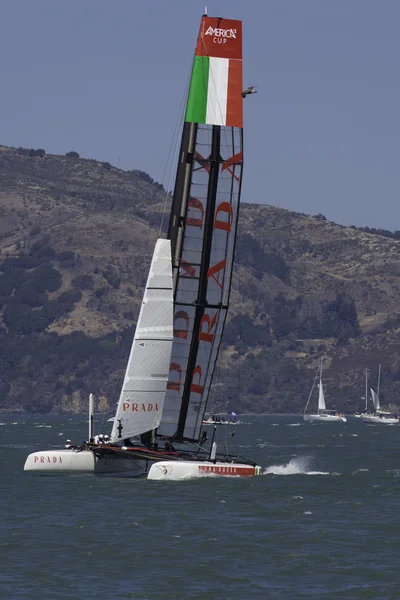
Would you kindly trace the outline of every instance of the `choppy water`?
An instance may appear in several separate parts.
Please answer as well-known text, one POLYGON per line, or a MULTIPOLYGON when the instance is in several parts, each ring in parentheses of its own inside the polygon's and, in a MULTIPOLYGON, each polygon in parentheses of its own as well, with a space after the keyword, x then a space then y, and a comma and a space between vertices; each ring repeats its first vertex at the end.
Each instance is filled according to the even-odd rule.
POLYGON ((214 478, 176 482, 100 478, 93 476, 36 476, 22 471, 26 455, 31 451, 61 445, 68 436, 76 443, 87 437, 84 417, 27 416, 0 416, 1 491, 0 496, 0 598, 37 600, 94 599, 186 600, 309 599, 394 599, 400 598, 400 467, 399 452, 400 426, 367 426, 356 420, 343 424, 305 424, 297 417, 241 417, 247 423, 237 426, 235 439, 239 452, 255 458, 264 468, 264 476, 253 478, 214 478))

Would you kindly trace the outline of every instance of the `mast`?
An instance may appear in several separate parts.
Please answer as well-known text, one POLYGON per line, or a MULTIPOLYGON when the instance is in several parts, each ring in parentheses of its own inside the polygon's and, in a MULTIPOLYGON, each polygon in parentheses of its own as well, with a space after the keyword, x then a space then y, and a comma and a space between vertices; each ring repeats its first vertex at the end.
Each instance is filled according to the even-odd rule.
POLYGON ((365 372, 365 413, 369 412, 368 411, 368 371, 366 367, 365 372))
POLYGON ((378 376, 377 389, 377 395, 379 399, 380 384, 381 372, 381 364, 379 364, 378 376))
POLYGON ((157 435, 173 437, 177 441, 198 441, 228 308, 240 198, 243 159, 242 60, 242 22, 203 15, 200 26, 193 66, 181 142, 168 234, 171 243, 173 267, 174 311, 174 334, 169 377, 162 418, 157 435))
POLYGON ((320 368, 319 392, 318 399, 318 409, 317 413, 319 414, 321 409, 322 410, 326 410, 325 400, 324 395, 322 379, 322 378, 323 357, 321 357, 320 368))
POLYGON ((89 419, 88 423, 89 427, 89 433, 88 438, 89 442, 93 442, 94 438, 94 398, 92 393, 90 393, 89 398, 89 419))

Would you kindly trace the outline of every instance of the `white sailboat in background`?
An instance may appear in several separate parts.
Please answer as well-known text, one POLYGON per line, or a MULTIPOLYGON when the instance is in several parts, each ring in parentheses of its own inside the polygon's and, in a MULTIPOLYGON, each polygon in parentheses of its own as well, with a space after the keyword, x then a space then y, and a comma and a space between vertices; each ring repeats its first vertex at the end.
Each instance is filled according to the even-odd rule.
POLYGON ((303 416, 304 421, 329 422, 346 422, 347 420, 345 416, 335 411, 326 409, 322 378, 323 358, 321 357, 320 367, 316 374, 305 408, 303 416), (318 377, 319 374, 319 383, 317 384, 318 390, 318 408, 317 413, 307 413, 307 409, 313 393, 318 377))
POLYGON ((230 418, 225 418, 225 416, 218 413, 211 413, 208 418, 204 418, 202 424, 205 425, 237 425, 237 414, 232 410, 230 418))
POLYGON ((379 424, 390 425, 399 423, 399 418, 394 414, 387 411, 382 411, 380 407, 379 390, 380 392, 381 364, 379 364, 377 390, 370 386, 370 391, 372 402, 374 409, 373 413, 368 413, 368 389, 367 370, 366 373, 366 393, 365 391, 366 405, 365 412, 362 416, 363 422, 370 424, 379 424))

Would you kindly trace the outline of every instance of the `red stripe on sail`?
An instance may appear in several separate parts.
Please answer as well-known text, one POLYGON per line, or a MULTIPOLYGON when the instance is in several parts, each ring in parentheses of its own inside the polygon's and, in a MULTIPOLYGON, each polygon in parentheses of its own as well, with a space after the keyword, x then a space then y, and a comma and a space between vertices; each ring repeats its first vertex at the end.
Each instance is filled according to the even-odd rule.
POLYGON ((227 109, 226 118, 226 126, 243 128, 243 113, 242 82, 242 61, 240 60, 231 59, 229 62, 228 79, 227 109))
POLYGON ((239 181, 239 177, 235 174, 235 165, 237 164, 241 164, 243 161, 243 152, 240 152, 223 162, 221 170, 221 172, 227 169, 234 178, 238 181, 239 181))

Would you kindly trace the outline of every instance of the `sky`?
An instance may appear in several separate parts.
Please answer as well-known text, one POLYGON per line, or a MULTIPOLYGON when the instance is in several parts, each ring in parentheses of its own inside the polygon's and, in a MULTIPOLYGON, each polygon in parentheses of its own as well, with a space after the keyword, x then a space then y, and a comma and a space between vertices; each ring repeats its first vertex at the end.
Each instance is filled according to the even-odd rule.
POLYGON ((258 93, 245 99, 245 162, 242 202, 269 204, 312 215, 322 213, 330 220, 347 225, 400 229, 400 119, 399 37, 400 4, 398 0, 77 0, 0 0, 0 145, 44 148, 48 153, 63 154, 74 149, 83 157, 106 161, 123 169, 141 169, 171 190, 171 165, 200 21, 206 1, 209 15, 243 20, 244 86, 257 85, 258 93))

